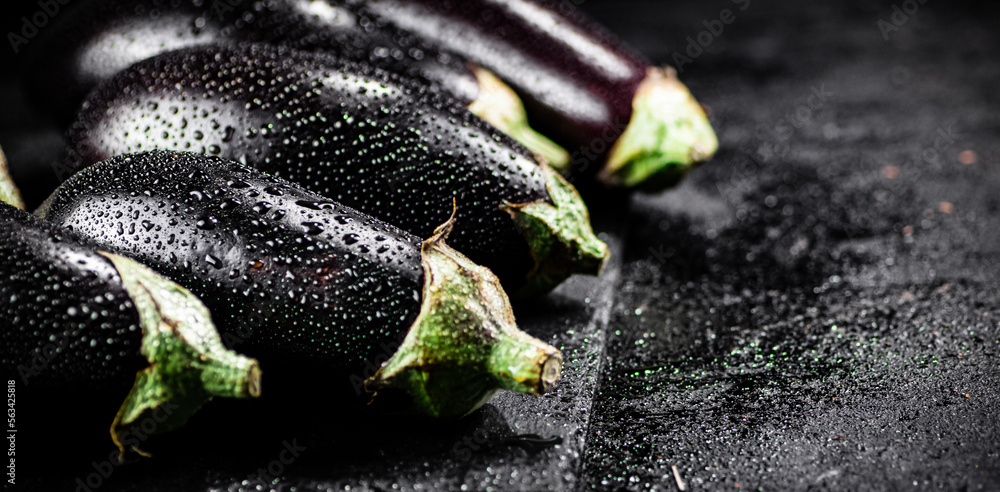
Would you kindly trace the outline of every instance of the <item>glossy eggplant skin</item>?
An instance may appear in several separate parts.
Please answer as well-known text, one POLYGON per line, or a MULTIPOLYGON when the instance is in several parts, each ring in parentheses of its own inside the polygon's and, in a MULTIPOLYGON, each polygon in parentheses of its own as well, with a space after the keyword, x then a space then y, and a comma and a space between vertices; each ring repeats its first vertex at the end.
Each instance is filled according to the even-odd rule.
POLYGON ((387 70, 432 83, 466 105, 475 100, 479 93, 477 80, 464 59, 440 51, 418 37, 394 27, 375 23, 362 5, 349 8, 320 1, 298 0, 232 1, 175 0, 86 0, 76 3, 42 34, 43 38, 32 44, 30 57, 45 63, 34 63, 26 72, 27 87, 34 102, 61 121, 68 122, 87 93, 99 83, 136 62, 171 50, 222 42, 259 42, 325 52, 351 60, 369 63, 387 70))
POLYGON ((342 204, 364 211, 424 239, 432 235, 436 227, 449 219, 453 203, 457 204, 456 226, 448 243, 474 261, 495 271, 508 291, 518 290, 534 267, 526 238, 503 205, 550 201, 542 168, 528 157, 520 145, 471 114, 459 104, 398 76, 328 56, 260 45, 243 45, 233 47, 209 46, 176 51, 136 64, 92 92, 68 135, 67 167, 74 171, 119 154, 156 149, 198 152, 239 161, 290 181, 342 204))
POLYGON ((86 169, 63 184, 39 211, 48 221, 71 230, 107 250, 140 261, 198 295, 211 312, 224 341, 272 366, 289 359, 336 368, 357 368, 399 342, 420 310, 423 275, 420 262, 420 239, 325 198, 232 161, 195 154, 152 152, 116 157, 86 169))
POLYGON ((0 258, 5 271, 0 277, 0 339, 0 361, 5 372, 17 376, 19 384, 64 387, 82 384, 98 389, 128 389, 137 372, 149 364, 139 351, 143 335, 137 310, 112 262, 71 233, 4 203, 0 203, 0 258))
POLYGON ((648 76, 649 62, 601 27, 578 13, 571 2, 536 0, 344 0, 353 5, 362 5, 375 15, 376 22, 410 31, 433 42, 442 49, 453 52, 490 70, 515 90, 524 102, 532 126, 572 152, 574 171, 596 171, 632 117, 634 99, 641 82, 648 76))

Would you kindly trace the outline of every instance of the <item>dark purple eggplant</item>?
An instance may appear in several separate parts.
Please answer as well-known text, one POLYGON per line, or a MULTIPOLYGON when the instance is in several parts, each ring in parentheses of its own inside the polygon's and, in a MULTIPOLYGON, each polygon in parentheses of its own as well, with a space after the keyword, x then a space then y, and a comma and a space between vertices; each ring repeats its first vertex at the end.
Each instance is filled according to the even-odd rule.
POLYGON ((341 0, 375 15, 373 23, 404 29, 435 44, 443 50, 456 53, 492 71, 518 93, 524 101, 532 125, 572 152, 572 167, 578 172, 592 163, 605 164, 597 176, 608 185, 660 189, 682 178, 693 164, 710 158, 719 145, 705 114, 671 69, 657 69, 611 34, 574 10, 565 8, 566 2, 525 0, 341 0))
POLYGON ((196 154, 158 151, 112 158, 81 171, 62 184, 38 212, 48 220, 69 229, 108 250, 144 262, 195 293, 208 305, 224 338, 268 365, 271 384, 293 384, 307 376, 315 388, 326 374, 359 373, 381 355, 393 355, 365 385, 372 390, 408 394, 416 410, 433 416, 458 417, 475 409, 501 388, 540 395, 558 380, 561 356, 558 350, 516 329, 507 298, 494 275, 443 244, 452 222, 425 241, 326 198, 232 161, 196 154))
POLYGON ((514 93, 486 70, 469 64, 463 59, 438 50, 418 37, 391 26, 377 25, 364 10, 310 0, 227 1, 181 0, 86 0, 78 3, 44 32, 31 57, 45 62, 33 64, 26 76, 33 100, 61 119, 69 119, 87 93, 98 84, 134 63, 174 49, 224 42, 257 42, 325 52, 347 59, 367 63, 416 79, 427 81, 464 104, 492 124, 507 132, 555 165, 563 167, 568 164, 569 154, 528 127, 522 104, 514 93))
POLYGON ((120 390, 125 397, 111 426, 111 437, 121 450, 138 451, 138 425, 144 434, 164 432, 182 425, 201 405, 215 397, 257 397, 260 393, 260 370, 256 361, 225 349, 206 309, 191 293, 129 259, 100 251, 73 234, 4 203, 0 203, 0 334, 0 364, 6 374, 16 374, 20 384, 43 387, 53 394, 82 385, 94 390, 120 390))
POLYGON ((457 250, 497 273, 508 290, 526 295, 547 291, 573 273, 596 274, 608 251, 593 234, 586 208, 575 189, 546 165, 534 162, 517 143, 483 122, 454 101, 390 73, 324 55, 262 45, 243 45, 235 47, 198 47, 167 53, 133 65, 91 93, 68 135, 67 169, 77 170, 119 154, 156 149, 198 152, 236 160, 289 180, 346 205, 362 210, 425 239, 449 218, 453 200, 457 201, 456 227, 449 240, 457 250))

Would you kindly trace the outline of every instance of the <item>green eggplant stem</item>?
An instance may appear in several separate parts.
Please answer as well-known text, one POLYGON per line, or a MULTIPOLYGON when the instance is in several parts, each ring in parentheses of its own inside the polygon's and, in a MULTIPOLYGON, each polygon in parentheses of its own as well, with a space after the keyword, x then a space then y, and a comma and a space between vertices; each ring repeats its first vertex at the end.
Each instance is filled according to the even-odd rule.
POLYGON ((573 274, 598 275, 609 254, 606 244, 598 239, 591 228, 589 213, 577 190, 552 168, 542 164, 542 170, 551 201, 542 201, 519 204, 507 204, 501 207, 509 213, 521 229, 529 245, 535 264, 527 279, 526 283, 514 296, 524 298, 546 293, 573 274))
POLYGON ((538 395, 552 389, 560 375, 562 356, 559 350, 518 330, 509 301, 493 272, 478 265, 445 244, 444 240, 454 224, 452 218, 422 244, 422 264, 425 275, 421 310, 398 350, 364 385, 373 394, 373 402, 377 402, 383 392, 402 391, 408 395, 417 413, 438 418, 457 418, 469 414, 484 404, 499 390, 503 389, 538 395))
POLYGON ((2 149, 0 149, 0 200, 24 211, 25 205, 20 194, 9 173, 8 164, 2 149))
POLYGON ((633 100, 633 114, 625 130, 612 148, 605 166, 598 175, 598 179, 607 186, 635 188, 651 191, 659 191, 676 184, 697 164, 709 159, 718 150, 718 140, 704 111, 685 86, 677 79, 675 71, 670 68, 650 68, 647 76, 640 85, 633 100))
POLYGON ((521 100, 512 89, 489 71, 473 64, 472 70, 477 79, 480 91, 478 98, 469 105, 469 110, 492 125, 512 137, 526 147, 539 158, 558 170, 564 172, 568 170, 571 155, 564 149, 529 126, 526 111, 521 100))
POLYGON ((121 459, 128 451, 150 456, 137 447, 146 436, 160 433, 180 427, 203 405, 214 397, 248 398, 260 396, 261 371, 257 361, 224 348, 207 309, 193 294, 133 260, 105 252, 99 252, 113 263, 138 312, 143 335, 141 351, 151 365, 138 372, 133 386, 117 413, 111 427, 111 437, 121 452, 121 459))

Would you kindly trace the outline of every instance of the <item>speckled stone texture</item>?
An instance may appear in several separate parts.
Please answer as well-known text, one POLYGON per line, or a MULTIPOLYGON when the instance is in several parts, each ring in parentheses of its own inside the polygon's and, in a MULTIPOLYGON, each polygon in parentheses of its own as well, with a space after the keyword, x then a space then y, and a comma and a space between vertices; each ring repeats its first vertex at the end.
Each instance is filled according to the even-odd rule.
MULTIPOLYGON (((539 399, 504 394, 462 422, 441 423, 335 414, 336 402, 305 409, 277 403, 215 402, 180 432, 150 441, 155 458, 115 469, 100 490, 377 490, 508 489, 679 490, 678 478, 688 490, 896 490, 905 489, 996 490, 1000 481, 1000 298, 997 293, 1000 160, 998 101, 1000 14, 970 2, 895 2, 902 14, 895 15, 894 2, 687 1, 668 2, 565 0, 596 17, 658 63, 672 63, 675 51, 688 57, 680 76, 710 109, 722 144, 715 160, 693 172, 682 187, 664 194, 609 197, 588 193, 597 228, 610 243, 615 259, 599 280, 577 279, 544 300, 517 308, 523 329, 564 350, 565 376, 555 392, 539 399), (708 47, 684 53, 725 9, 733 15, 718 36, 701 35, 708 47), (289 465, 280 463, 282 449, 299 450, 289 465)), ((24 477, 49 490, 76 488, 111 450, 104 426, 91 433, 66 431, 61 423, 39 423, 39 434, 66 437, 53 452, 23 455, 48 471, 24 477)), ((18 177, 52 161, 51 136, 10 119, 26 111, 14 109, 4 117, 0 140, 18 177)))

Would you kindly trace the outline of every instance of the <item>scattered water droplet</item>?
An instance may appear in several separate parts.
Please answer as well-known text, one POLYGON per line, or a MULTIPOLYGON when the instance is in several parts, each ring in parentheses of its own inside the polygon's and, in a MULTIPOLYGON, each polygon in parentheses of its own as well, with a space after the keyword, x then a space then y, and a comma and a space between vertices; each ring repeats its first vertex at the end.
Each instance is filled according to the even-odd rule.
POLYGON ((320 234, 324 232, 324 228, 322 224, 318 222, 303 222, 301 225, 306 228, 306 233, 310 235, 316 235, 320 234))
POLYGON ((222 260, 215 256, 208 254, 205 258, 206 263, 215 268, 218 269, 222 267, 222 260))

